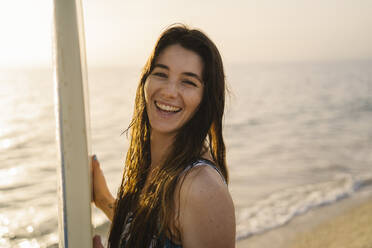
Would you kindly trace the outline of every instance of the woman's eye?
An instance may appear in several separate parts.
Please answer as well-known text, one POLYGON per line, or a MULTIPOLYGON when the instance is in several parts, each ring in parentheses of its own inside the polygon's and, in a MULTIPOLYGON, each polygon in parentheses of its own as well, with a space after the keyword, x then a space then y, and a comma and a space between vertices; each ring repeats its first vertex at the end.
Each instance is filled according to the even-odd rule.
POLYGON ((163 78, 166 78, 168 76, 164 73, 160 72, 157 72, 153 73, 153 75, 163 78))
POLYGON ((193 82, 188 80, 184 80, 183 83, 197 87, 195 86, 197 86, 196 83, 193 82))

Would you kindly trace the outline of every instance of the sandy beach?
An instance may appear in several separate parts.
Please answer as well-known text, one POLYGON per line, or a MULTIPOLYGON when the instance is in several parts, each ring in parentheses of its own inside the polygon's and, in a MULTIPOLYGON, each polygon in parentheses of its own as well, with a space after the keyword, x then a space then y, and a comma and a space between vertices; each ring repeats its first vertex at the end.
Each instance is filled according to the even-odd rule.
POLYGON ((237 242, 237 248, 324 248, 342 247, 347 248, 367 248, 372 247, 372 195, 367 192, 345 199, 335 204, 328 205, 312 210, 301 216, 299 216, 286 225, 241 241, 237 242))

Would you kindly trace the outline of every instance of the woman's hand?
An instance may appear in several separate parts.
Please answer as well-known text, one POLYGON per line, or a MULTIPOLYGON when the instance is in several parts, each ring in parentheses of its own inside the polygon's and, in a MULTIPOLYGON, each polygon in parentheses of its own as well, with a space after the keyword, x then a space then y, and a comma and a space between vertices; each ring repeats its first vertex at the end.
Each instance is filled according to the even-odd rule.
POLYGON ((93 237, 93 248, 104 248, 104 246, 102 244, 100 236, 96 235, 93 237))
POLYGON ((92 180, 92 200, 98 208, 100 208, 106 215, 110 220, 112 220, 114 212, 114 206, 115 200, 113 196, 111 194, 109 190, 98 160, 96 155, 93 155, 91 160, 92 180))

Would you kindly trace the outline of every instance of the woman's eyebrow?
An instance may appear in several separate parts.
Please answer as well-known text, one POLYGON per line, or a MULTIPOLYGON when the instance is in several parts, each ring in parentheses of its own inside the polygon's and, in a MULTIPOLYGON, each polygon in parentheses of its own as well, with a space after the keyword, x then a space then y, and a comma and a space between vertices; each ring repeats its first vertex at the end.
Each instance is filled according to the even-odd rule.
POLYGON ((155 63, 154 68, 158 67, 169 70, 169 67, 163 64, 158 64, 160 63, 156 64, 155 63))

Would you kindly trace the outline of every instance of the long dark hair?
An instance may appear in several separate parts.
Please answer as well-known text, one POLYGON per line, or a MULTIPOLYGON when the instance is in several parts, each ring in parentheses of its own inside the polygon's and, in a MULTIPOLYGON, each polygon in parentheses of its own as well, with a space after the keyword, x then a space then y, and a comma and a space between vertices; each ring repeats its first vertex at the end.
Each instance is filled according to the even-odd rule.
POLYGON ((174 210, 174 199, 175 189, 180 175, 188 165, 201 156, 205 150, 209 151, 215 163, 228 183, 228 175, 225 158, 225 146, 222 133, 222 125, 225 102, 225 78, 221 56, 215 45, 205 34, 198 30, 189 28, 183 25, 175 25, 164 31, 157 42, 154 49, 143 70, 136 94, 134 114, 129 128, 130 134, 130 146, 127 153, 122 182, 118 191, 114 216, 108 241, 109 247, 118 247, 124 242, 126 247, 147 247, 151 244, 155 247, 160 247, 166 234, 173 235, 170 231, 174 210), (147 78, 150 74, 160 53, 167 47, 177 44, 198 54, 202 59, 204 64, 202 78, 204 85, 203 97, 198 109, 192 118, 178 131, 170 151, 160 166, 156 167, 148 188, 144 187, 149 171, 151 161, 150 144, 150 136, 151 130, 147 114, 144 93, 144 86, 147 78), (131 225, 125 226, 128 216, 132 217, 131 225), (125 233, 124 228, 129 228, 125 233))

